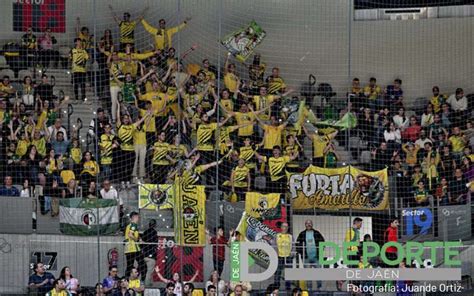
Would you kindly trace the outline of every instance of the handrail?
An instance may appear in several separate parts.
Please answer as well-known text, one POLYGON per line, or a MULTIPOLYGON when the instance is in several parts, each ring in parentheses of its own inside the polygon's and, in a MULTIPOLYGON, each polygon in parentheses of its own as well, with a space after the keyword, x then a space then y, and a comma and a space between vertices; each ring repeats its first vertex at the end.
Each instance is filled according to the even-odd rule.
POLYGON ((89 151, 89 147, 91 143, 92 145, 93 140, 91 135, 88 133, 87 132, 86 139, 86 151, 89 151))
POLYGON ((71 116, 74 112, 74 108, 73 108, 72 104, 68 104, 67 109, 68 109, 67 112, 67 117, 68 131, 68 135, 69 137, 72 135, 70 134, 72 129, 71 128, 71 116))

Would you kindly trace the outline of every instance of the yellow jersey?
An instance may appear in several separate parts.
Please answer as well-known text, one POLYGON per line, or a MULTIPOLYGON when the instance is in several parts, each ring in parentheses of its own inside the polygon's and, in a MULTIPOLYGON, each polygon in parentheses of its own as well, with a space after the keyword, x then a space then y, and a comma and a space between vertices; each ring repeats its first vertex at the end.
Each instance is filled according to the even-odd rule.
POLYGON ((87 61, 89 58, 89 56, 86 50, 82 49, 73 48, 71 51, 72 67, 72 72, 75 73, 86 73, 86 65, 87 61))
POLYGON ((134 21, 122 21, 119 23, 120 39, 120 43, 128 43, 133 44, 134 42, 134 31, 136 27, 137 23, 134 21))
POLYGON ((133 124, 121 124, 118 130, 118 138, 120 139, 121 143, 120 148, 124 151, 134 151, 133 138, 133 134, 135 133, 136 129, 135 125, 133 124))
MULTIPOLYGON (((285 146, 283 153, 284 155, 288 156, 296 154, 300 152, 300 147, 296 144, 292 145, 289 145, 285 146)), ((287 164, 287 167, 296 168, 300 167, 298 161, 294 160, 287 164)))
POLYGON ((279 232, 276 236, 276 241, 278 253, 278 257, 289 257, 291 256, 292 244, 292 235, 287 233, 286 234, 280 233, 279 232))
POLYGON ((273 94, 281 92, 282 90, 286 88, 286 85, 284 81, 281 77, 275 77, 277 78, 271 77, 269 80, 268 89, 268 93, 273 94))
MULTIPOLYGON (((156 117, 153 113, 150 118, 151 119, 145 120, 144 127, 145 132, 150 133, 155 133, 156 131, 156 124, 155 117, 156 117)), ((149 110, 141 109, 140 110, 140 114, 142 118, 145 117, 148 111, 149 110)))
POLYGON ((319 158, 324 157, 324 150, 330 141, 330 138, 327 136, 321 136, 317 134, 314 134, 312 138, 313 146, 313 157, 315 158, 319 158))
MULTIPOLYGON (((271 181, 277 181, 285 177, 285 168, 287 163, 290 162, 290 157, 286 156, 281 156, 277 158, 271 156, 268 160, 269 171, 271 179, 271 181)), ((266 162, 266 157, 264 159, 266 162)))
POLYGON ((458 135, 459 136, 453 135, 450 138, 449 136, 449 140, 451 143, 452 147, 452 151, 456 153, 462 152, 465 146, 465 142, 462 136, 458 135))
POLYGON ((154 91, 150 92, 148 92, 141 96, 140 95, 140 100, 146 101, 150 101, 152 104, 152 108, 154 109, 155 115, 159 117, 162 116, 166 116, 167 111, 166 109, 167 99, 165 93, 154 91))
POLYGON ((250 169, 252 169, 256 167, 256 164, 255 151, 252 146, 243 146, 239 148, 239 156, 246 161, 246 166, 250 169))
POLYGON ((81 162, 82 158, 82 153, 81 148, 76 147, 72 147, 74 148, 71 148, 70 153, 71 158, 75 164, 79 164, 81 162))
POLYGON ((115 136, 114 135, 110 135, 103 134, 100 138, 99 146, 100 150, 100 161, 102 165, 108 165, 112 164, 113 149, 112 147, 115 136))
MULTIPOLYGON (((129 279, 129 289, 137 289, 143 286, 141 280, 137 278, 138 279, 129 279)), ((137 296, 141 296, 143 294, 141 293, 137 293, 137 292, 133 295, 137 296)))
POLYGON ((152 160, 154 165, 169 165, 169 161, 166 157, 170 150, 169 148, 169 144, 165 142, 162 142, 158 141, 154 143, 153 150, 153 160, 152 160))
POLYGON ((84 34, 81 32, 79 32, 78 38, 81 39, 82 47, 83 49, 87 49, 92 48, 92 42, 93 44, 92 36, 88 34, 84 34))
POLYGON ((172 39, 173 35, 182 29, 186 26, 186 23, 183 23, 175 27, 164 29, 152 27, 149 23, 142 19, 142 26, 143 24, 145 30, 151 34, 153 35, 155 43, 155 48, 161 50, 166 49, 172 47, 172 39))
POLYGON ((91 176, 96 176, 99 172, 100 171, 97 162, 90 160, 91 161, 86 161, 83 165, 83 170, 82 168, 81 174, 89 173, 91 176))
MULTIPOLYGON (((255 111, 259 111, 266 108, 267 107, 272 103, 275 101, 275 97, 272 95, 268 95, 266 96, 254 96, 253 98, 253 102, 255 106, 255 111)), ((262 120, 266 121, 270 120, 271 112, 271 108, 268 109, 268 110, 260 114, 259 117, 262 120)))
POLYGON ((371 87, 368 85, 364 87, 364 94, 366 94, 368 98, 368 99, 372 100, 376 100, 381 93, 382 91, 380 87, 376 85, 377 86, 371 87))
POLYGON ((198 128, 197 131, 197 149, 200 151, 213 151, 214 149, 214 135, 218 125, 217 123, 209 123, 207 124, 201 123, 198 128))
POLYGON ((240 112, 235 112, 235 117, 237 124, 238 125, 242 125, 247 124, 247 125, 238 129, 238 136, 241 137, 248 137, 253 135, 253 131, 254 127, 253 124, 255 119, 255 115, 253 113, 249 112, 244 112, 246 113, 240 112))
POLYGON ((264 132, 265 130, 264 139, 264 149, 273 149, 274 146, 281 146, 282 142, 282 133, 284 129, 284 125, 275 126, 269 125, 264 125, 264 132))
POLYGON ((27 153, 30 143, 28 140, 24 140, 20 139, 18 142, 16 150, 16 155, 21 158, 22 157, 27 153))
POLYGON ((235 187, 244 188, 248 187, 248 181, 247 177, 249 173, 249 168, 246 166, 241 167, 237 166, 232 172, 232 173, 234 177, 234 185, 235 187))
POLYGON ((44 157, 45 156, 47 151, 46 146, 46 139, 42 136, 38 139, 33 139, 32 142, 32 146, 33 144, 36 148, 39 155, 44 157))
POLYGON ((133 253, 140 252, 140 247, 138 243, 139 237, 138 225, 134 223, 131 223, 126 227, 125 232, 125 241, 126 241, 124 254, 125 253, 133 253), (131 236, 132 238, 129 237, 131 236))
POLYGON ((146 133, 145 128, 146 127, 142 126, 138 128, 134 131, 133 138, 134 145, 145 145, 147 144, 146 137, 146 133))
POLYGON ((228 72, 224 76, 224 84, 226 88, 228 88, 231 93, 235 93, 237 90, 239 79, 239 78, 236 74, 228 72))
POLYGON ((179 144, 179 146, 177 146, 173 144, 174 145, 169 145, 169 154, 171 158, 175 160, 184 159, 188 153, 188 150, 186 146, 182 144, 179 144))

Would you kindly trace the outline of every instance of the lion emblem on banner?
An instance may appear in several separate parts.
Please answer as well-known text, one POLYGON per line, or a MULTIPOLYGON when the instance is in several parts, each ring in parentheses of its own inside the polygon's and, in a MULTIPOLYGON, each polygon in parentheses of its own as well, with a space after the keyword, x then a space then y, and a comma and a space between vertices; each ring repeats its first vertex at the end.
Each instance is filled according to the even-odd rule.
POLYGON ((366 174, 359 174, 356 178, 356 187, 363 196, 367 198, 367 207, 371 208, 379 206, 383 200, 385 192, 385 188, 383 182, 379 178, 374 176, 370 176, 366 174))

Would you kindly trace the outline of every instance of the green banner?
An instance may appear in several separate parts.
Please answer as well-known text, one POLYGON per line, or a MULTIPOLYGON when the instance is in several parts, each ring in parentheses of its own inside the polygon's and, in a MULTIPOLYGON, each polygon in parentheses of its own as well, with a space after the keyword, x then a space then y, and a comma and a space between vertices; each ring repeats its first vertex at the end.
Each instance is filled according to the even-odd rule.
POLYGON ((231 243, 231 264, 230 281, 239 282, 240 280, 240 243, 237 241, 231 243))

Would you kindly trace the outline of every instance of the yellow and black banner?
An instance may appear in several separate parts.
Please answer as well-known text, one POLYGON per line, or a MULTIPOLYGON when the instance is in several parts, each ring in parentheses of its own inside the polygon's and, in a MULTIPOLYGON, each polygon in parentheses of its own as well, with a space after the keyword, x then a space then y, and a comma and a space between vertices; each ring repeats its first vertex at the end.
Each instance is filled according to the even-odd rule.
POLYGON ((185 185, 180 178, 176 178, 174 186, 175 194, 174 216, 175 238, 177 245, 182 246, 203 246, 206 244, 205 221, 205 202, 206 198, 205 191, 205 186, 197 185, 185 185))
POLYGON ((388 178, 387 169, 371 172, 361 170, 351 166, 347 166, 342 168, 324 168, 309 166, 303 174, 292 174, 289 178, 289 190, 291 197, 293 210, 318 208, 330 210, 349 209, 347 208, 366 210, 383 210, 388 209, 389 205, 388 186, 388 178))
POLYGON ((172 209, 174 205, 174 195, 175 193, 173 184, 139 184, 139 209, 152 210, 157 210, 172 209))
POLYGON ((270 216, 274 216, 274 212, 279 210, 280 194, 274 193, 267 194, 263 194, 256 192, 247 192, 245 199, 245 212, 250 216, 259 219, 266 219, 270 216))

